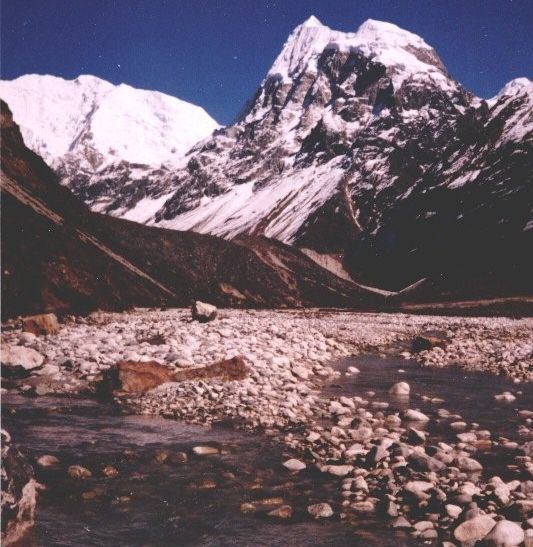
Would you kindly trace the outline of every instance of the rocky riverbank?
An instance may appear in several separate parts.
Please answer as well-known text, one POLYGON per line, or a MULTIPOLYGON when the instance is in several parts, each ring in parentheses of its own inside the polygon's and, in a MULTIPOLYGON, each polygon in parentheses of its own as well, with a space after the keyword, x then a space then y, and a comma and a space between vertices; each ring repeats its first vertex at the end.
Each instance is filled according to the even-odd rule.
MULTIPOLYGON (((525 540, 533 523, 531 401, 521 396, 520 386, 502 395, 501 403, 515 404, 521 425, 506 437, 496 437, 446 407, 446 394, 434 400, 434 411, 422 413, 408 383, 401 385, 391 377, 392 396, 404 398, 408 405, 401 412, 390 410, 387 401, 373 401, 371 392, 366 397, 328 396, 321 388, 341 373, 331 366, 338 358, 370 352, 403 354, 429 366, 443 367, 452 364, 506 374, 518 383, 532 379, 533 320, 496 318, 459 318, 315 311, 221 311, 215 321, 204 323, 192 321, 189 310, 154 311, 140 310, 125 314, 93 314, 87 318, 72 318, 54 335, 39 337, 8 327, 3 334, 3 348, 28 357, 27 378, 14 381, 11 388, 36 394, 90 390, 101 374, 119 361, 157 361, 176 371, 209 365, 221 359, 242 356, 250 370, 246 378, 235 382, 216 378, 165 383, 141 395, 129 395, 121 400, 130 410, 204 424, 228 421, 242 428, 260 431, 279 439, 293 455, 284 462, 287 473, 301 473, 312 466, 338 483, 343 518, 354 520, 377 516, 388 519, 392 527, 405 529, 422 540, 431 541, 439 537, 465 544, 487 536, 494 544, 516 545, 525 540), (498 475, 487 476, 482 462, 487 453, 496 454, 502 466, 498 475), (450 429, 450 442, 437 441, 430 432, 433 422, 450 429), (418 336, 429 337, 427 348, 413 354, 412 342, 418 336)), ((310 518, 331 518, 332 508, 317 504, 309 506, 310 518)), ((352 366, 345 373, 357 380, 358 370, 352 366)), ((290 509, 284 509, 278 518, 290 518, 290 509)))

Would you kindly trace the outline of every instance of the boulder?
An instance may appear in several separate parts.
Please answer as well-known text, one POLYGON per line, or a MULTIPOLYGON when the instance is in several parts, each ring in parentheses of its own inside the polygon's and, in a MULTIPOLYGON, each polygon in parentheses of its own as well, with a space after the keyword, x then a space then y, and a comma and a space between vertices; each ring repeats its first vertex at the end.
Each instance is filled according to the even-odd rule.
POLYGON ((2 345, 1 352, 1 360, 2 368, 1 373, 3 377, 12 378, 24 378, 29 376, 32 370, 36 369, 42 366, 45 358, 34 349, 22 346, 16 346, 2 345))
POLYGON ((329 518, 334 514, 332 509, 330 505, 326 503, 319 503, 308 506, 307 511, 312 516, 316 519, 321 518, 329 518))
POLYGON ((45 468, 54 467, 58 465, 60 460, 56 457, 52 455, 43 455, 38 458, 36 463, 41 467, 45 468))
POLYGON ((467 520, 460 524, 454 531, 454 536, 460 543, 474 543, 482 539, 489 534, 497 522, 491 517, 487 515, 479 515, 467 520))
POLYGON ((409 396, 410 392, 410 387, 408 383, 406 382, 398 382, 391 387, 389 391, 390 394, 396 396, 409 396))
POLYGON ((144 362, 134 361, 120 361, 113 367, 104 372, 103 379, 97 386, 97 392, 101 395, 117 394, 121 393, 142 393, 159 385, 166 382, 170 382, 175 380, 175 373, 167 367, 155 361, 148 361, 144 362))
POLYGON ((59 325, 56 314, 51 313, 42 314, 26 317, 22 319, 22 330, 36 335, 56 334, 59 330, 59 325))
POLYGON ((287 520, 291 518, 293 514, 293 510, 292 506, 288 505, 282 505, 282 506, 273 510, 268 512, 267 516, 278 519, 283 520, 287 520))
POLYGON ((425 422, 429 421, 430 418, 428 416, 421 412, 413 409, 409 409, 405 411, 403 415, 403 419, 407 421, 414 421, 425 422))
POLYGON ((172 381, 203 380, 211 378, 220 378, 227 381, 242 380, 248 376, 249 370, 243 358, 241 357, 234 357, 232 358, 223 360, 207 366, 182 370, 176 373, 172 381))
POLYGON ((166 382, 177 382, 193 380, 205 380, 211 378, 220 378, 227 381, 244 379, 250 371, 241 357, 234 357, 203 367, 186 369, 176 372, 156 361, 121 361, 103 373, 102 379, 97 385, 97 394, 107 396, 111 394, 130 393, 141 393, 154 388, 166 382))
POLYGON ((193 448, 193 453, 196 455, 201 456, 218 454, 220 451, 218 448, 209 446, 197 446, 193 448))
POLYGON ((298 472, 306 468, 306 464, 298 459, 293 458, 283 462, 283 466, 287 469, 292 472, 298 472))
POLYGON ((519 524, 508 520, 502 520, 497 522, 493 529, 490 532, 484 539, 487 544, 496 547, 514 547, 520 545, 525 539, 524 531, 519 524))
POLYGON ((214 320, 217 316, 217 308, 213 305, 209 304, 199 301, 195 301, 192 306, 192 318, 197 321, 205 323, 214 320))
POLYGON ((86 479, 92 477, 92 472, 88 469, 82 466, 78 465, 72 465, 68 467, 67 472, 70 477, 74 479, 86 479))
POLYGON ((10 545, 16 543, 23 544, 21 540, 27 531, 33 524, 37 495, 36 482, 33 475, 33 470, 26 460, 13 444, 10 434, 2 428, 1 433, 1 473, 2 479, 0 500, 1 508, 1 533, 2 545, 10 545))

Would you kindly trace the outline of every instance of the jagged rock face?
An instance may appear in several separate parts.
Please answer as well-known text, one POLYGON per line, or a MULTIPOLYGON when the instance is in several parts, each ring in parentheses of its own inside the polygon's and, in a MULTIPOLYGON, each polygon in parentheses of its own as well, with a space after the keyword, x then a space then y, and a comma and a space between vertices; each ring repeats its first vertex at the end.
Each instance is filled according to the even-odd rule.
MULTIPOLYGON (((448 76, 436 53, 418 37, 386 23, 368 21, 354 35, 333 31, 312 19, 296 29, 290 37, 240 122, 232 127, 221 130, 211 139, 192 149, 186 168, 175 176, 176 191, 152 220, 170 227, 190 228, 231 237, 241 232, 258 233, 295 243, 298 231, 310 216, 336 195, 342 200, 356 188, 373 184, 368 175, 374 173, 381 154, 383 147, 390 149, 393 141, 416 134, 432 122, 433 130, 449 118, 460 116, 473 98, 448 76), (444 111, 449 115, 442 121, 444 111)), ((345 214, 350 226, 354 211, 349 207, 345 214)))
POLYGON ((499 259, 511 260, 510 269, 523 269, 525 244, 529 242, 532 218, 531 161, 533 84, 527 79, 516 80, 488 103, 473 96, 449 76, 435 51, 418 37, 386 23, 368 21, 354 35, 332 31, 312 18, 293 32, 240 121, 191 149, 186 166, 174 174, 175 192, 165 193, 165 205, 146 221, 171 228, 190 229, 230 237, 243 233, 263 234, 295 245, 344 256, 344 266, 353 274, 395 289, 424 276, 441 275, 451 262, 453 268, 465 260, 476 263, 478 268, 497 267, 499 259))

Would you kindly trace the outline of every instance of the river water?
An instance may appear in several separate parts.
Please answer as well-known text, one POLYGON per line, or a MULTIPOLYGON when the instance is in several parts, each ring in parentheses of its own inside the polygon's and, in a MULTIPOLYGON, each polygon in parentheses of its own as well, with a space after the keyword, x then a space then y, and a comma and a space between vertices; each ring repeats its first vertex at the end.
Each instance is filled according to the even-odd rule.
POLYGON ((309 519, 305 509, 309 503, 330 502, 338 515, 338 483, 311 470, 292 476, 280 465, 285 456, 279 446, 261 437, 224 428, 204 428, 156 417, 121 415, 115 407, 88 400, 45 397, 31 399, 10 395, 3 400, 4 426, 13 432, 19 446, 31 459, 46 453, 57 456, 62 464, 54 471, 37 470, 38 480, 48 487, 39 497, 35 527, 24 542, 24 546, 149 546, 178 545, 221 546, 402 545, 402 536, 393 537, 384 526, 364 526, 355 536, 352 527, 337 519, 318 522, 309 519), (291 523, 279 523, 264 514, 242 514, 240 503, 271 497, 281 497, 296 509, 291 523), (188 453, 188 463, 157 463, 156 456, 162 450, 188 453), (67 476, 66 469, 74 463, 91 469, 93 478, 75 481, 67 476), (192 448, 198 445, 220 447, 222 454, 200 457, 192 456, 192 448), (100 471, 107 465, 115 466, 121 474, 116 478, 105 478, 100 471), (98 495, 94 499, 84 500, 82 494, 93 491, 98 495))
MULTIPOLYGON (((383 524, 366 520, 350 525, 336 518, 319 522, 310 520, 305 509, 310 503, 330 502, 337 516, 340 512, 338 482, 309 469, 293 477, 280 464, 288 456, 280 446, 267 438, 221 427, 205 428, 157 417, 123 415, 116 406, 82 398, 46 397, 31 398, 9 395, 3 397, 3 423, 12 433, 21 449, 32 459, 46 453, 57 456, 61 464, 54 470, 37 470, 38 480, 48 488, 40 496, 34 528, 22 545, 29 546, 153 546, 176 545, 219 546, 400 546, 414 544, 410 537, 388 530, 383 524), (278 496, 296 510, 290 522, 275 521, 264 513, 245 514, 240 511, 241 503, 278 496), (89 480, 74 480, 67 477, 66 469, 74 463, 86 467, 94 474, 89 480), (158 454, 163 450, 173 454, 183 451, 189 455, 187 463, 158 463, 158 454), (211 456, 194 456, 192 448, 199 445, 218 447, 222 452, 211 456), (119 470, 119 477, 107 478, 101 470, 110 464, 119 470)), ((494 439, 500 435, 523 442, 517 429, 525 420, 517 416, 517 409, 533 407, 533 386, 518 386, 503 378, 452 369, 427 369, 411 361, 372 356, 340 360, 335 366, 343 372, 352 364, 360 369, 360 375, 336 377, 324 390, 325 395, 359 395, 366 398, 369 390, 376 392, 370 400, 390 402, 391 409, 417 408, 434 417, 438 408, 443 407, 490 430, 494 439), (395 381, 408 381, 412 389, 409 401, 391 398, 387 391, 395 381), (494 395, 507 390, 517 393, 517 402, 510 404, 496 404, 494 395), (435 404, 422 399, 422 395, 444 399, 443 403, 435 404)), ((503 455, 486 453, 484 462, 489 470, 505 474, 503 455)), ((445 422, 432 424, 432 433, 439 439, 452 441, 454 434, 445 422)))

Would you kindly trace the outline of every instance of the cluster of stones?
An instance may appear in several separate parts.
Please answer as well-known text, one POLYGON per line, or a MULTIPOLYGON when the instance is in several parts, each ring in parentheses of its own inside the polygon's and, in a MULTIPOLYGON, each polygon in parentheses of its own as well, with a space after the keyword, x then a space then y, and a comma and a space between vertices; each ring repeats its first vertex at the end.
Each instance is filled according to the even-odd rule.
MULTIPOLYGON (((465 422, 435 399, 435 413, 428 417, 413 407, 403 413, 387 412, 388 403, 359 397, 329 398, 320 393, 324 380, 337 374, 328 363, 337 358, 370 350, 380 350, 430 330, 446 330, 447 344, 415 354, 424 364, 442 366, 462 357, 458 349, 469 337, 477 341, 471 349, 479 352, 479 362, 501 342, 502 353, 492 352, 494 360, 499 354, 516 367, 515 378, 524 380, 522 364, 529 359, 526 349, 531 347, 532 320, 442 318, 376 314, 363 314, 304 311, 219 311, 217 320, 194 321, 186 310, 152 311, 140 310, 125 314, 96 313, 86 318, 71 318, 56 335, 37 336, 15 329, 5 331, 2 339, 10 354, 14 348, 30 349, 43 358, 30 372, 23 389, 75 391, 89 387, 101 373, 121 360, 155 360, 176 371, 205 366, 224 358, 242 355, 250 369, 249 377, 235 383, 220 380, 171 382, 124 401, 137 411, 206 424, 227 419, 244 428, 263 431, 280 439, 294 451, 295 461, 285 466, 294 473, 311 466, 339 481, 344 515, 386 515, 393 527, 409 529, 413 536, 430 541, 442 532, 462 543, 514 531, 513 541, 521 535, 512 525, 515 521, 524 538, 530 533, 533 513, 533 470, 530 437, 531 414, 522 410, 521 445, 504 438, 491 439, 491 433, 465 422), (503 480, 498 477, 482 477, 478 452, 498 449, 505 457, 511 472, 521 480, 503 480), (432 419, 444 422, 457 434, 455 443, 434 442, 424 428, 432 419), (514 332, 517 342, 515 349, 511 341, 514 332), (37 388, 30 382, 38 378, 37 388)), ((308 513, 317 518, 328 518, 332 508, 316 504, 308 513)), ((403 382, 392 387, 391 396, 409 397, 409 386, 403 382)), ((513 393, 501 393, 501 401, 510 401, 513 393)), ((288 516, 289 509, 274 508, 288 516)), ((357 375, 357 369, 350 368, 348 374, 357 375)), ((516 545, 506 540, 501 545, 516 545)))
MULTIPOLYGON (((343 517, 379 516, 389 519, 391 527, 409 530, 413 536, 425 540, 451 535, 461 543, 494 538, 497 545, 519 545, 526 536, 533 537, 533 480, 503 480, 498 476, 482 479, 483 466, 476 458, 476 453, 498 449, 504 458, 512 462, 506 471, 513 470, 518 477, 533 477, 533 442, 525 443, 521 448, 505 439, 491 440, 490 431, 476 429, 476 424, 457 426, 461 418, 442 408, 437 411, 437 420, 448 422, 453 429, 459 429, 456 443, 431 442, 431 437, 424 429, 432 418, 412 408, 402 413, 388 413, 370 410, 370 401, 357 397, 342 397, 331 401, 323 416, 322 425, 309 429, 304 439, 290 432, 284 439, 293 449, 304 455, 305 464, 316 466, 320 471, 341 479, 343 517), (511 531, 513 539, 505 539, 511 531)), ((392 387, 391 391, 396 394, 406 392, 408 385, 403 382, 392 387)), ((299 459, 290 464, 297 471, 299 459)), ((526 421, 531 414, 526 411, 522 415, 526 421)))
MULTIPOLYGON (((517 381, 533 381, 533 327, 531 319, 515 320, 504 318, 454 318, 449 326, 449 340, 441 347, 435 347, 429 350, 420 352, 416 357, 419 361, 428 366, 435 366, 440 367, 457 364, 469 370, 477 370, 510 376, 517 381)), ((405 356, 410 357, 410 353, 405 356)))

